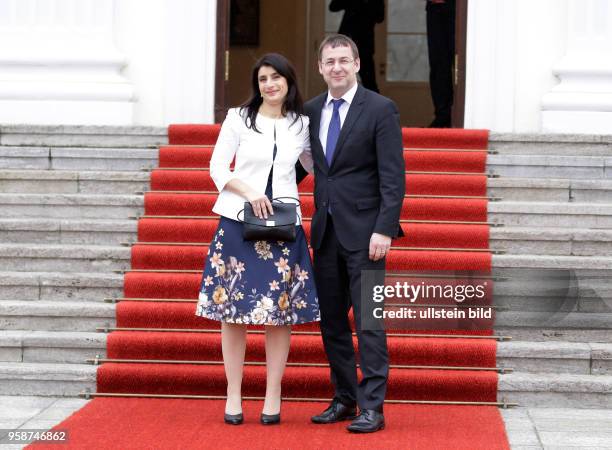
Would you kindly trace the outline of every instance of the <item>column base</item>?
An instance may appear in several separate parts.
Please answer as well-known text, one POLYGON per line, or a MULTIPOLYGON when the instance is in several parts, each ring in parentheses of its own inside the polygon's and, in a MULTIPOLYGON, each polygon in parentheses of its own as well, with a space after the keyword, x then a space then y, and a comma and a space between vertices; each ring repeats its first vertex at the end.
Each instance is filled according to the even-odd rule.
POLYGON ((552 133, 568 133, 591 134, 612 134, 612 112, 592 111, 542 111, 542 131, 552 133))
POLYGON ((84 101, 62 100, 0 100, 0 124, 28 124, 51 125, 133 125, 133 104, 122 101, 84 101))

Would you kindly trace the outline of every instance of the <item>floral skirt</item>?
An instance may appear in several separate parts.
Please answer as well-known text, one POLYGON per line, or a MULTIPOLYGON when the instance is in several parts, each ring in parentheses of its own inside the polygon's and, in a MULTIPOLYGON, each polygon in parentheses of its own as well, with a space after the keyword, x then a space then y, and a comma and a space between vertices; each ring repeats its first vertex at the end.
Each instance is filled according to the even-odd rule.
POLYGON ((210 245, 203 274, 198 302, 195 315, 229 323, 264 325, 286 325, 320 321, 318 301, 308 246, 302 227, 297 227, 297 237, 295 242, 244 241, 242 235, 242 223, 221 216, 217 230, 210 245))

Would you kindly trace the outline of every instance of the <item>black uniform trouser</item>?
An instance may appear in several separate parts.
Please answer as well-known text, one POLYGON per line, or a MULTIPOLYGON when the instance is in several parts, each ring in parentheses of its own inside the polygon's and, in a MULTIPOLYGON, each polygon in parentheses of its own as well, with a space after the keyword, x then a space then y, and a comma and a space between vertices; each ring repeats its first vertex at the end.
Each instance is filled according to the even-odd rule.
POLYGON ((366 88, 378 93, 379 91, 377 84, 375 66, 373 54, 372 52, 360 52, 360 66, 359 75, 361 79, 362 85, 366 88))
POLYGON ((368 249, 353 251, 346 250, 338 241, 331 216, 329 216, 321 248, 314 251, 314 270, 321 313, 321 329, 324 346, 330 365, 332 383, 335 390, 335 397, 347 406, 359 405, 360 409, 372 409, 382 412, 389 370, 386 335, 384 330, 361 330, 361 284, 362 270, 372 270, 381 271, 382 281, 378 278, 377 283, 384 281, 385 260, 371 261, 368 256, 368 249), (358 341, 359 358, 362 375, 361 383, 357 381, 356 360, 348 314, 352 305, 358 341))
POLYGON ((445 4, 437 4, 427 3, 426 11, 427 29, 428 51, 430 70, 430 87, 432 99, 434 105, 436 121, 450 125, 453 101, 453 64, 455 49, 455 0, 447 0, 445 4))

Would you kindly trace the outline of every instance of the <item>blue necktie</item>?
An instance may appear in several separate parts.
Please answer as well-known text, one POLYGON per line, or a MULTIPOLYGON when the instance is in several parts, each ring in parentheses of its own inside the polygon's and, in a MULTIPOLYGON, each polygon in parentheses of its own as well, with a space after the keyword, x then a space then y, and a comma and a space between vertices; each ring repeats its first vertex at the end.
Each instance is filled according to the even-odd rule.
POLYGON ((325 155, 329 167, 331 164, 340 132, 341 127, 340 124, 339 107, 345 101, 342 99, 332 99, 333 107, 333 111, 330 123, 328 129, 326 145, 326 151, 325 155))

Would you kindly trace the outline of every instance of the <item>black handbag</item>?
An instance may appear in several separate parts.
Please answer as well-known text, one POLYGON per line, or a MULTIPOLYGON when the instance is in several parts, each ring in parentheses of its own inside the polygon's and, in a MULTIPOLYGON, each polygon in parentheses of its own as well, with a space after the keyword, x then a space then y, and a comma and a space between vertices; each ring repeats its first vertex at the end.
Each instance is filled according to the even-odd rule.
POLYGON ((238 214, 238 220, 241 212, 244 212, 243 225, 243 239, 246 241, 274 241, 295 242, 296 238, 296 222, 299 217, 297 210, 299 200, 292 197, 280 197, 272 200, 274 215, 268 215, 268 219, 261 219, 254 215, 252 206, 249 202, 245 202, 244 207, 238 214), (284 203, 279 199, 291 199, 296 200, 298 204, 292 202, 288 203, 284 203))
POLYGON ((240 213, 244 212, 243 225, 243 239, 246 241, 275 241, 294 242, 296 238, 297 207, 300 203, 299 199, 291 197, 284 197, 272 198, 272 184, 274 164, 277 152, 276 137, 276 124, 274 127, 274 144, 272 165, 270 169, 265 194, 271 201, 274 213, 273 215, 269 215, 267 219, 260 219, 254 213, 252 206, 249 201, 244 203, 244 209, 237 213, 237 219, 240 220, 240 213), (298 203, 284 203, 280 199, 289 199, 294 200, 298 203))

